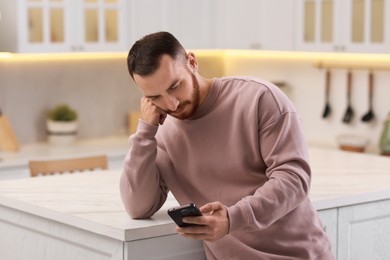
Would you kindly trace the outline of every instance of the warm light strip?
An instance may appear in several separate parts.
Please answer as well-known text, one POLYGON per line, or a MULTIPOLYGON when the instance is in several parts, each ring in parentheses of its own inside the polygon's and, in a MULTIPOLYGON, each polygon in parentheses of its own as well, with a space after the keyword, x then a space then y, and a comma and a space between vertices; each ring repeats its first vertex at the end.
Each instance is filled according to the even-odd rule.
POLYGON ((103 59, 125 59, 127 54, 125 53, 121 53, 115 52, 117 53, 44 53, 36 54, 8 53, 0 53, 0 59, 6 59, 10 61, 44 61, 53 60, 57 61, 64 60, 74 60, 103 59))
POLYGON ((356 61, 357 62, 367 61, 372 62, 378 62, 390 64, 390 54, 372 54, 350 53, 339 53, 333 52, 329 53, 323 52, 306 52, 284 51, 257 51, 235 50, 228 50, 225 55, 228 57, 235 57, 258 58, 267 58, 275 60, 291 60, 314 61, 318 61, 320 60, 326 62, 330 61, 339 62, 348 62, 348 63, 356 61))
MULTIPOLYGON (((216 57, 226 59, 251 59, 270 60, 288 62, 300 61, 313 63, 313 66, 321 68, 327 67, 344 68, 359 68, 386 69, 390 70, 390 54, 369 54, 347 53, 325 52, 309 52, 287 51, 244 50, 228 50, 219 49, 203 50, 191 50, 197 56, 216 57)), ((62 53, 28 54, 0 53, 0 60, 15 61, 40 61, 53 60, 57 61, 64 60, 106 59, 125 59, 128 54, 124 52, 118 52, 114 53, 62 53)))
MULTIPOLYGON (((241 59, 269 61, 292 62, 308 62, 319 68, 351 69, 357 69, 386 70, 390 70, 390 54, 374 54, 352 53, 339 53, 333 52, 329 53, 325 52, 309 52, 287 51, 273 51, 251 50, 225 50, 223 51, 219 50, 220 53, 223 53, 223 57, 227 60, 231 61, 237 59, 241 59)), ((215 52, 212 50, 202 50, 200 54, 205 55, 215 52)))
POLYGON ((7 52, 0 52, 0 59, 7 59, 12 58, 12 54, 7 52))

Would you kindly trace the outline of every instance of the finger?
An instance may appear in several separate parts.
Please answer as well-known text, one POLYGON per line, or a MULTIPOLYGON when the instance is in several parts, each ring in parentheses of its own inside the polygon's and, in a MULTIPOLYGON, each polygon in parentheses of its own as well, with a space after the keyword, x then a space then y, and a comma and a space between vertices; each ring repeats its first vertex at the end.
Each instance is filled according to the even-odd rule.
POLYGON ((196 225, 192 226, 180 227, 175 228, 178 233, 189 234, 204 234, 209 233, 208 228, 204 226, 196 225))
POLYGON ((219 202, 210 202, 212 203, 208 203, 201 207, 200 210, 203 213, 207 213, 211 214, 215 211, 223 209, 224 205, 219 202))
POLYGON ((183 222, 190 224, 201 225, 205 225, 207 220, 203 217, 199 216, 194 216, 196 217, 187 216, 189 217, 185 217, 181 220, 183 220, 183 222))
POLYGON ((177 228, 176 230, 179 235, 184 237, 186 238, 198 240, 215 241, 215 237, 213 237, 212 233, 203 231, 202 229, 187 229, 177 228))
POLYGON ((191 239, 197 240, 201 240, 212 241, 212 240, 209 235, 205 234, 193 234, 179 233, 180 236, 191 239))

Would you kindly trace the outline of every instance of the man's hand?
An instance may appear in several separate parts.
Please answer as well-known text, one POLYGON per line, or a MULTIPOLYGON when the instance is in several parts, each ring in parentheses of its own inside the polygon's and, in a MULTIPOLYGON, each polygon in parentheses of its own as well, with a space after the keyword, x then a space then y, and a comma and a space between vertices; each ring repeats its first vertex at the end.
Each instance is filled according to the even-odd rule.
POLYGON ((214 202, 203 205, 200 209, 204 216, 198 217, 187 217, 183 218, 183 222, 194 224, 198 224, 196 226, 178 227, 177 226, 176 230, 180 235, 185 237, 200 240, 204 240, 212 242, 222 238, 228 233, 229 229, 229 221, 226 207, 219 202, 214 202))
POLYGON ((142 96, 141 100, 140 115, 140 119, 141 119, 148 123, 155 125, 161 124, 162 125, 167 115, 164 111, 153 104, 148 98, 142 96))

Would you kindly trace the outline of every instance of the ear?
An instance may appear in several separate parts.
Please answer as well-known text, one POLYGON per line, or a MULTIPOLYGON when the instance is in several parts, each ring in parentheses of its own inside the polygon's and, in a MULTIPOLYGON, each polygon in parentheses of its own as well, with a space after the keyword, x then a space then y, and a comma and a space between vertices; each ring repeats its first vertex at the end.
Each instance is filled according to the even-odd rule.
POLYGON ((198 64, 194 53, 190 52, 189 51, 186 55, 186 56, 190 70, 194 72, 196 72, 198 69, 198 64))

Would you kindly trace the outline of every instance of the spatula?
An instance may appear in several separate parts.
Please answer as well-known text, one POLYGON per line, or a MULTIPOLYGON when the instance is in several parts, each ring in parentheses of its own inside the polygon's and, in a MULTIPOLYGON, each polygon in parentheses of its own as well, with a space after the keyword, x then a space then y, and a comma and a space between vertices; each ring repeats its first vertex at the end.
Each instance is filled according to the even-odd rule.
POLYGON ((325 86, 325 105, 324 110, 322 116, 324 118, 328 117, 329 116, 331 112, 331 108, 329 100, 330 89, 331 73, 329 69, 326 71, 325 86))
POLYGON ((354 111, 351 104, 352 83, 352 72, 350 71, 348 71, 347 80, 347 109, 344 115, 343 120, 344 123, 350 123, 354 115, 354 111))
POLYGON ((373 111, 373 96, 374 80, 372 71, 370 71, 369 74, 369 111, 364 115, 363 116, 361 120, 364 122, 368 122, 374 119, 375 117, 375 115, 373 111))

